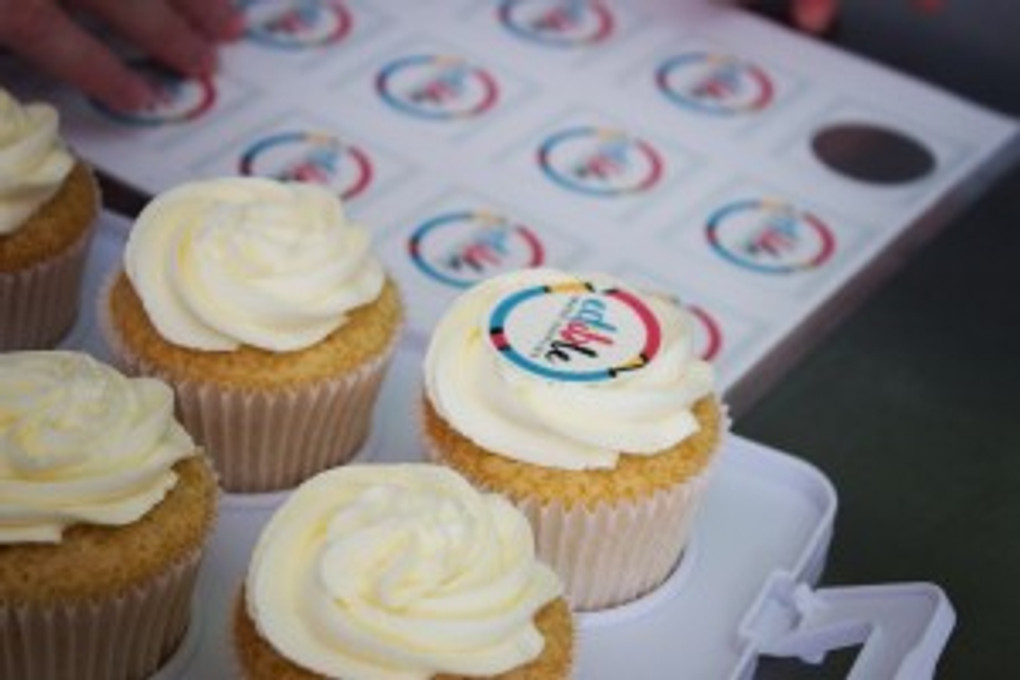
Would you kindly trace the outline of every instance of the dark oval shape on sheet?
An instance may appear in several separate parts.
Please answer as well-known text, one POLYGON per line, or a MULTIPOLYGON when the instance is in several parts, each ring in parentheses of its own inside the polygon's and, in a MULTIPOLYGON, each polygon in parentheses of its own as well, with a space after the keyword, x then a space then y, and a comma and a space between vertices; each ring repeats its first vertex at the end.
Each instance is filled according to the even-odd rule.
POLYGON ((823 164, 842 175, 867 183, 891 185, 908 183, 921 179, 934 171, 936 164, 935 156, 923 143, 904 133, 888 128, 868 123, 840 123, 826 126, 812 136, 811 145, 813 152, 823 164))

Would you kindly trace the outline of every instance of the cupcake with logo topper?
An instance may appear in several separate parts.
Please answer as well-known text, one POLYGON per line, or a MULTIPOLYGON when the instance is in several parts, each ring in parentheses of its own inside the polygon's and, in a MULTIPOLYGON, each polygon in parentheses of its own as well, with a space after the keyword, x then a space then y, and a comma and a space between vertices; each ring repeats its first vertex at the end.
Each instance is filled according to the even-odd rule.
POLYGON ((376 396, 400 332, 403 310, 396 286, 371 251, 368 230, 347 220, 337 197, 319 186, 240 176, 187 183, 156 197, 138 216, 125 247, 124 269, 114 275, 100 301, 101 324, 115 357, 129 373, 158 376, 174 387, 182 423, 212 457, 226 491, 251 492, 287 488, 324 469, 350 461, 366 439, 376 396))
POLYGON ((0 351, 53 347, 73 324, 77 316, 83 268, 99 207, 98 191, 91 170, 73 156, 60 137, 58 113, 49 105, 38 103, 22 105, 0 87, 0 351))
POLYGON ((548 269, 518 271, 490 279, 465 292, 449 309, 434 331, 425 360, 424 435, 428 456, 457 470, 479 487, 506 495, 526 514, 534 526, 539 556, 562 575, 569 601, 578 610, 598 610, 633 600, 660 585, 677 565, 690 532, 725 425, 725 416, 715 395, 712 367, 694 356, 692 322, 684 309, 660 297, 639 295, 607 276, 578 277, 548 269))
POLYGON ((270 519, 258 540, 234 614, 234 646, 243 677, 249 680, 292 680, 388 678, 498 678, 504 680, 561 680, 569 677, 573 659, 574 625, 559 579, 551 569, 535 559, 532 531, 526 519, 501 495, 481 493, 459 475, 443 466, 410 463, 394 465, 353 465, 323 472, 298 487, 270 519))
POLYGON ((192 596, 200 558, 214 521, 217 490, 212 468, 173 416, 173 395, 168 386, 152 379, 131 379, 81 353, 36 351, 0 353, 0 551, 0 678, 43 680, 70 678, 121 680, 149 677, 180 644, 189 623, 192 596))

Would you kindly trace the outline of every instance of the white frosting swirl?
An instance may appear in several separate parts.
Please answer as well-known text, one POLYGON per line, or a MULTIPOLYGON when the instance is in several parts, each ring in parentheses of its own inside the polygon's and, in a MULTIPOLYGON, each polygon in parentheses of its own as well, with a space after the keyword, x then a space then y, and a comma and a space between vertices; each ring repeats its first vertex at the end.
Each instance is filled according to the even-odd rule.
POLYGON ((562 593, 559 580, 549 568, 534 560, 533 536, 526 518, 501 496, 480 493, 448 468, 423 464, 346 466, 322 473, 301 485, 268 522, 256 546, 246 581, 247 608, 261 635, 286 658, 324 676, 365 680, 424 679, 439 673, 494 675, 526 663, 540 655, 545 640, 532 622, 537 611, 562 593))
MULTIPOLYGON (((661 329, 661 343, 655 357, 643 367, 600 382, 571 382, 542 377, 518 367, 500 355, 489 339, 488 319, 494 307, 509 294, 534 286, 579 280, 567 274, 549 269, 529 269, 502 275, 476 285, 456 300, 435 329, 425 359, 425 385, 430 403, 458 432, 489 451, 512 459, 547 467, 576 470, 614 467, 620 454, 651 455, 671 447, 698 431, 699 425, 690 407, 715 389, 712 366, 694 356, 692 319, 681 307, 657 296, 638 296, 651 311, 661 329)), ((583 279, 621 288, 620 284, 603 275, 583 279)))
POLYGON ((177 482, 173 464, 197 452, 194 443, 173 417, 173 396, 169 387, 153 378, 130 379, 83 353, 59 352, 11 352, 0 357, 0 544, 23 542, 59 542, 64 528, 75 523, 126 525, 140 518, 156 505, 177 482))
POLYGON ((308 184, 286 184, 263 178, 237 177, 187 183, 158 196, 142 211, 133 227, 125 251, 125 269, 154 326, 167 341, 178 345, 203 351, 230 351, 244 344, 276 352, 296 351, 316 343, 344 324, 348 312, 377 298, 386 279, 380 262, 371 254, 368 231, 347 221, 338 198, 324 188, 308 184))
POLYGON ((11 233, 27 220, 32 214, 56 193, 73 166, 73 160, 58 133, 58 114, 53 107, 40 103, 21 105, 4 89, 0 87, 0 235, 11 233))

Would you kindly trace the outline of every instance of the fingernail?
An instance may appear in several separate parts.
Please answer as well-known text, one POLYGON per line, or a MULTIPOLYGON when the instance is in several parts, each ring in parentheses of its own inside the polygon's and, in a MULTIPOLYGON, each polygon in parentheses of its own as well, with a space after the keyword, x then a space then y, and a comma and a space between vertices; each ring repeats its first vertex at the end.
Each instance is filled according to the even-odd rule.
POLYGON ((811 33, 820 34, 829 29, 835 18, 835 12, 833 8, 825 3, 804 2, 794 5, 794 23, 800 28, 811 33))
POLYGON ((155 104, 157 98, 156 94, 148 84, 143 80, 133 80, 123 86, 116 92, 114 101, 110 103, 117 109, 127 111, 137 111, 146 108, 155 104))

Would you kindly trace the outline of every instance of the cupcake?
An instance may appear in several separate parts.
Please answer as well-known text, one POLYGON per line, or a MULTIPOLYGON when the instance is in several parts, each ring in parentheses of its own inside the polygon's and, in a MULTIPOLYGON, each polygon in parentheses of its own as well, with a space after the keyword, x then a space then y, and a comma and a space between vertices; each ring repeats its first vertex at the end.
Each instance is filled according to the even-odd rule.
POLYGON ((452 471, 440 466, 410 463, 399 465, 352 465, 324 472, 302 484, 270 519, 258 540, 234 614, 234 644, 242 675, 249 680, 372 679, 486 678, 544 680, 568 678, 573 658, 573 621, 554 571, 534 559, 533 537, 527 520, 499 495, 481 493, 452 471))
POLYGON ((126 244, 123 270, 116 272, 101 298, 100 322, 114 356, 128 373, 157 376, 174 387, 179 415, 185 427, 210 454, 226 491, 251 492, 288 488, 322 470, 349 461, 365 441, 379 387, 397 341, 402 320, 402 305, 395 285, 371 251, 367 230, 346 220, 339 199, 321 187, 248 177, 218 179, 185 184, 158 196, 139 214, 126 244))
POLYGON ((539 558, 553 566, 564 580, 568 600, 576 610, 596 610, 628 602, 654 589, 668 577, 682 555, 724 426, 710 366, 693 356, 691 318, 676 304, 659 297, 639 295, 609 277, 576 277, 547 268, 509 273, 480 283, 457 299, 438 324, 426 353, 423 404, 425 449, 429 457, 455 469, 480 488, 505 494, 529 517, 535 531, 539 558))
POLYGON ((153 379, 129 379, 82 353, 33 351, 0 354, 0 616, 0 678, 106 680, 148 678, 176 648, 186 633, 198 563, 215 518, 216 487, 212 469, 173 415, 172 391, 153 379))
POLYGON ((77 317, 83 268, 99 206, 97 187, 90 169, 70 153, 59 136, 57 112, 50 106, 38 103, 22 106, 0 87, 0 351, 53 347, 69 330, 77 317))

